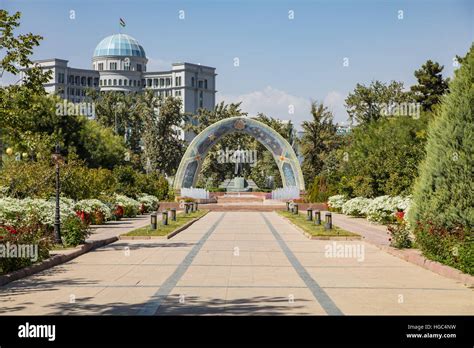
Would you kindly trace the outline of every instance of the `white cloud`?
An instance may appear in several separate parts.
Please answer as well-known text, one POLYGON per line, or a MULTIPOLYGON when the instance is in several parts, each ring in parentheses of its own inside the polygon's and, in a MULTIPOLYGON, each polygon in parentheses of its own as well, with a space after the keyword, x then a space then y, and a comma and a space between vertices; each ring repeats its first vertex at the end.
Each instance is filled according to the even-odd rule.
MULTIPOLYGON (((225 103, 238 102, 242 102, 242 110, 246 111, 251 117, 260 112, 272 117, 284 120, 291 120, 299 128, 302 121, 311 119, 310 111, 311 105, 311 99, 292 95, 284 91, 268 86, 262 90, 239 95, 233 95, 217 94, 217 102, 225 101, 225 103), (294 114, 289 113, 291 106, 293 106, 294 114)), ((345 110, 344 103, 345 97, 340 93, 336 91, 330 91, 322 101, 333 113, 337 122, 347 121, 347 114, 345 110)))
POLYGON ((335 122, 347 122, 348 116, 344 103, 345 97, 340 93, 336 91, 330 91, 323 100, 324 105, 328 107, 333 113, 335 122))
POLYGON ((291 95, 284 91, 276 89, 270 86, 268 86, 262 90, 240 95, 229 95, 217 94, 217 101, 219 102, 224 101, 225 103, 238 102, 242 102, 242 109, 252 117, 260 112, 272 117, 284 120, 291 120, 297 127, 303 120, 308 119, 311 103, 310 99, 291 95))

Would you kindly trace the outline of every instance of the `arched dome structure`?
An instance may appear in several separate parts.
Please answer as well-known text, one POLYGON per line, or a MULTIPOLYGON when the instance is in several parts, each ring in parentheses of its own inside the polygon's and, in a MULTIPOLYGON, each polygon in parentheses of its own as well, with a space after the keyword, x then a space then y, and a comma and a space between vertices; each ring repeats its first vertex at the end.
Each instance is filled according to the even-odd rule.
POLYGON ((146 58, 145 49, 140 45, 136 39, 126 34, 115 34, 107 37, 100 41, 96 47, 94 51, 93 57, 106 56, 118 56, 139 57, 146 58))
POLYGON ((101 91, 120 91, 124 92, 139 91, 144 87, 143 73, 146 72, 146 65, 148 61, 144 48, 140 45, 136 39, 126 34, 113 34, 101 40, 94 50, 92 61, 93 63, 93 69, 99 71, 100 76, 99 83, 101 91))

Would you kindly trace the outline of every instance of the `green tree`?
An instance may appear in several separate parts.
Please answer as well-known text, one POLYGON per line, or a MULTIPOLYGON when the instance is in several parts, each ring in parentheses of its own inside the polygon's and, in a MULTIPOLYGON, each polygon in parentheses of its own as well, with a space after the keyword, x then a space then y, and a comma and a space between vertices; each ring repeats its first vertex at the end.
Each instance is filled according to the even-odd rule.
POLYGON ((302 169, 305 180, 307 183, 313 182, 314 177, 321 173, 324 163, 324 159, 336 144, 335 140, 336 128, 333 122, 333 116, 331 111, 321 103, 313 102, 311 106, 312 121, 304 121, 302 124, 303 132, 303 136, 301 140, 301 150, 303 157, 302 169))
POLYGON ((391 81, 388 85, 379 81, 375 81, 368 86, 357 84, 353 92, 349 94, 345 101, 348 114, 351 120, 363 124, 378 120, 383 117, 384 111, 391 107, 393 105, 397 105, 408 102, 412 100, 411 94, 403 90, 403 83, 401 82, 391 81))
POLYGON ((51 72, 45 72, 39 67, 34 67, 30 57, 33 52, 33 48, 39 45, 40 40, 43 40, 42 36, 29 33, 15 36, 14 32, 20 25, 21 12, 17 12, 11 15, 5 9, 0 9, 0 48, 3 58, 0 59, 0 78, 2 78, 5 71, 17 76, 21 68, 25 69, 25 78, 23 81, 23 89, 27 88, 30 92, 40 93, 44 93, 43 83, 47 82, 51 76, 51 72))
POLYGON ((411 90, 416 101, 422 105, 423 110, 427 111, 431 111, 434 105, 439 103, 442 95, 446 93, 448 89, 448 80, 443 79, 442 74, 443 66, 439 65, 439 63, 428 60, 420 69, 415 71, 414 74, 417 79, 418 83, 417 85, 411 86, 411 90))
POLYGON ((472 171, 474 148, 474 74, 474 45, 472 45, 460 68, 455 72, 455 76, 449 85, 450 93, 443 97, 440 108, 428 130, 428 138, 426 146, 426 157, 419 169, 419 175, 414 189, 413 202, 409 215, 411 224, 416 227, 417 240, 425 254, 429 257, 448 263, 474 275, 474 244, 472 228, 474 223, 474 191, 472 185, 472 171))
POLYGON ((180 139, 180 132, 179 128, 182 124, 184 116, 181 112, 181 101, 179 98, 169 97, 165 99, 156 99, 151 91, 147 91, 142 97, 140 101, 140 112, 143 118, 144 129, 142 137, 144 146, 144 151, 142 159, 143 165, 147 171, 158 171, 162 174, 170 176, 174 175, 179 165, 181 159, 184 153, 185 145, 184 141, 180 139))
POLYGON ((414 119, 410 117, 400 117, 384 118, 363 126, 354 127, 348 139, 348 144, 341 149, 343 153, 338 152, 337 157, 341 159, 340 166, 342 170, 339 187, 341 193, 357 196, 373 197, 387 194, 392 195, 402 194, 406 195, 410 194, 417 171, 418 166, 424 155, 424 146, 426 139, 425 131, 427 122, 430 117, 423 113, 419 119, 414 119))

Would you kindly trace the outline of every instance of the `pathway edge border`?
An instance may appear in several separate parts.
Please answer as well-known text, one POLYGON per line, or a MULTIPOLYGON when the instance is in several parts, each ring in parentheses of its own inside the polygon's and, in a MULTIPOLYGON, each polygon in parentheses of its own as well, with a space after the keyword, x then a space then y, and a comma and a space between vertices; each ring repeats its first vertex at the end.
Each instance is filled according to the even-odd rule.
POLYGON ((211 211, 207 210, 202 216, 197 217, 171 232, 166 235, 162 236, 126 236, 125 234, 117 236, 121 240, 142 240, 163 239, 170 239, 179 233, 185 230, 205 216, 211 211))
POLYGON ((67 254, 56 254, 38 263, 32 265, 0 276, 0 287, 12 282, 35 274, 72 260, 88 252, 104 246, 115 242, 119 240, 118 237, 110 237, 110 238, 88 242, 78 247, 73 251, 67 254))
POLYGON ((305 231, 300 227, 294 223, 289 219, 277 213, 277 215, 284 219, 292 225, 297 229, 307 238, 311 240, 333 240, 338 241, 336 240, 343 241, 345 240, 350 241, 354 241, 363 240, 363 237, 358 234, 354 232, 350 232, 357 234, 358 237, 354 236, 314 236, 309 233, 305 231))

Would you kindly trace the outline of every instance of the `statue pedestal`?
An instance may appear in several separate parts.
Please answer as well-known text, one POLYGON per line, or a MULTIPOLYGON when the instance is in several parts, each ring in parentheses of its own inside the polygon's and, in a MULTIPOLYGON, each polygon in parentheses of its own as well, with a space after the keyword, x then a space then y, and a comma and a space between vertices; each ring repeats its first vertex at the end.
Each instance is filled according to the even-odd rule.
POLYGON ((226 191, 229 192, 245 192, 250 190, 250 188, 245 186, 246 183, 244 178, 242 177, 234 177, 226 188, 226 191))

